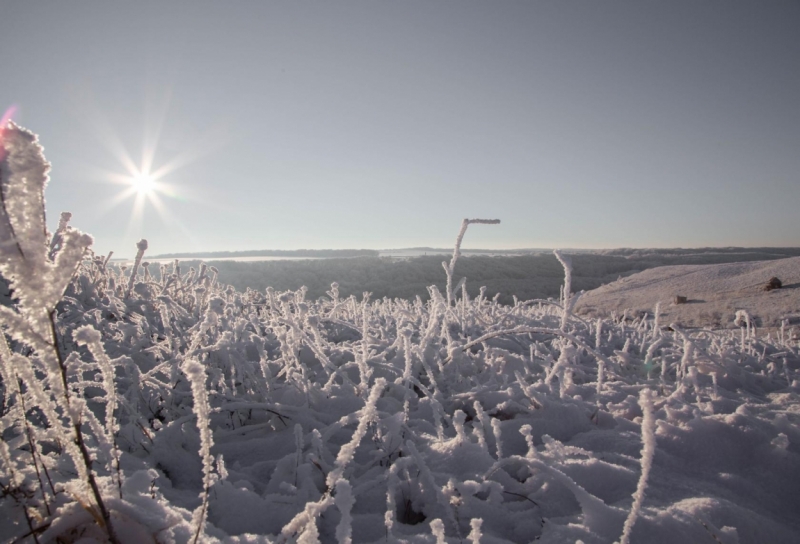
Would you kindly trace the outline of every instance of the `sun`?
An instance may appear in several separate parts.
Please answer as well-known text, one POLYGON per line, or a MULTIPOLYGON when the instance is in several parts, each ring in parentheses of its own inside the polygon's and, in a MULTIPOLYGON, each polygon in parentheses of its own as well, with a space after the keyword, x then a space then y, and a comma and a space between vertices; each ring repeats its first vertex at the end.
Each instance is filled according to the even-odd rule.
POLYGON ((156 190, 156 181, 155 177, 147 173, 139 173, 131 178, 131 183, 134 188, 139 194, 146 195, 150 194, 156 190))
MULTIPOLYGON (((135 161, 120 137, 100 112, 96 112, 92 117, 91 127, 100 135, 102 144, 118 162, 121 168, 110 170, 104 167, 92 167, 96 180, 117 185, 121 189, 101 204, 103 214, 126 202, 132 202, 125 236, 142 236, 145 223, 145 217, 148 210, 154 211, 164 226, 175 226, 191 238, 191 233, 167 207, 170 201, 176 204, 192 201, 206 205, 218 207, 217 202, 206 202, 186 186, 173 178, 175 172, 217 148, 220 140, 217 134, 202 135, 193 144, 164 162, 156 165, 155 160, 160 135, 165 122, 168 96, 159 104, 148 105, 159 117, 146 120, 141 151, 141 161, 135 161)), ((149 222, 148 228, 154 228, 149 222)))

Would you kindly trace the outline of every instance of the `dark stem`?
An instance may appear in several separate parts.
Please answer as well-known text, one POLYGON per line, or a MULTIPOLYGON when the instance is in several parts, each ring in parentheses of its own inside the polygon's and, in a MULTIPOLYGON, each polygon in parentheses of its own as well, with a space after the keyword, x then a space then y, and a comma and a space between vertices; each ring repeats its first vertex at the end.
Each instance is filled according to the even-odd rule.
POLYGON ((39 532, 34 529, 32 520, 28 512, 27 508, 23 505, 23 509, 26 521, 30 530, 29 535, 32 535, 36 544, 39 544, 38 533, 39 532))
MULTIPOLYGON (((205 517, 205 512, 207 507, 208 501, 208 486, 205 490, 205 495, 202 506, 202 514, 199 520, 203 520, 205 517)), ((195 534, 193 539, 192 544, 196 544, 203 529, 203 522, 199 523, 195 534)))
POLYGON ((118 446, 117 438, 115 435, 113 438, 113 451, 115 467, 117 474, 117 481, 119 498, 122 500, 123 499, 122 486, 122 476, 120 466, 120 454, 118 446))
POLYGON ((51 524, 51 522, 48 522, 36 528, 32 528, 29 532, 19 537, 10 544, 19 544, 29 537, 33 535, 34 540, 37 544, 39 543, 38 534, 46 530, 51 524))
POLYGON ((39 464, 36 457, 37 451, 38 451, 34 442, 33 431, 28 420, 26 410, 24 399, 21 388, 18 380, 18 392, 20 400, 23 418, 25 423, 27 437, 32 459, 43 500, 48 516, 51 515, 50 509, 39 468, 39 464))
POLYGON ((42 464, 43 470, 48 481, 49 486, 54 497, 56 496, 56 491, 55 491, 53 483, 48 470, 44 462, 42 462, 42 464))

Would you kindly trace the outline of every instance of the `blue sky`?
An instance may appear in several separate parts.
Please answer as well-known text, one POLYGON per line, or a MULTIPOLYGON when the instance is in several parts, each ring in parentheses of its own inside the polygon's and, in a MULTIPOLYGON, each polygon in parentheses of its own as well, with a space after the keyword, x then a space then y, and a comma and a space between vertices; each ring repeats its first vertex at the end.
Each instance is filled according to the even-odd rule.
POLYGON ((463 217, 501 218, 501 226, 471 226, 464 247, 664 247, 800 245, 800 4, 790 1, 554 2, 135 2, 8 2, 0 19, 0 113, 15 105, 14 120, 39 134, 53 169, 46 195, 52 225, 62 210, 74 212, 73 225, 95 236, 97 252, 132 255, 136 239, 147 237, 153 254, 176 251, 317 248, 379 248, 451 245, 463 217), (143 169, 143 155, 152 157, 150 172, 163 172, 160 213, 148 199, 137 209, 134 196, 120 198, 126 187, 108 180, 128 176, 122 158, 127 152, 133 168, 143 169))

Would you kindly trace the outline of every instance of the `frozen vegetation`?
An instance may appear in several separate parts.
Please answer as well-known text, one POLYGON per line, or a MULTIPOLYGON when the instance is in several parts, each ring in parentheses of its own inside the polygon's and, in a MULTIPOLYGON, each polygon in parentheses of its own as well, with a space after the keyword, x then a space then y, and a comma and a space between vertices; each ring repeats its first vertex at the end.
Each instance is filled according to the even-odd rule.
POLYGON ((14 305, 1 307, 0 364, 2 383, 0 462, 0 537, 5 542, 77 543, 296 542, 558 543, 793 542, 800 540, 800 415, 798 411, 800 348, 794 328, 784 325, 766 337, 740 312, 735 330, 686 330, 650 314, 628 319, 587 318, 571 311, 580 303, 574 257, 556 255, 565 286, 557 300, 518 300, 506 305, 470 288, 458 275, 459 247, 439 269, 445 288, 432 286, 410 298, 376 298, 367 293, 345 296, 334 283, 322 297, 309 297, 306 288, 239 290, 220 282, 216 270, 202 265, 192 271, 176 262, 158 271, 143 265, 147 241, 138 242, 136 264, 119 271, 91 252, 91 238, 69 227, 67 214, 54 234, 45 233, 43 191, 48 168, 34 135, 9 123, 0 145, 0 271, 13 288, 14 305))

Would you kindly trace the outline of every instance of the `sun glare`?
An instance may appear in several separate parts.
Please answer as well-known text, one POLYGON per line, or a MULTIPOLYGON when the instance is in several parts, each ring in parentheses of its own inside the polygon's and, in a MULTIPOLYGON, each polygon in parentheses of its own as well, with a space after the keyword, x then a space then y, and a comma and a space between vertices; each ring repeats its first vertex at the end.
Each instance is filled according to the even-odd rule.
POLYGON ((156 187, 156 183, 155 179, 152 175, 143 173, 137 175, 132 178, 132 184, 138 193, 143 194, 149 194, 154 191, 156 187))
POLYGON ((94 168, 98 181, 109 182, 122 188, 104 203, 102 212, 106 213, 125 202, 132 202, 125 236, 142 237, 146 209, 154 210, 164 226, 177 227, 188 237, 192 237, 191 231, 177 219, 176 213, 169 213, 167 207, 169 201, 178 202, 192 201, 211 205, 188 191, 172 178, 175 172, 209 152, 219 144, 219 138, 204 137, 196 141, 192 148, 184 150, 163 163, 156 165, 155 158, 160 134, 166 115, 166 100, 151 106, 157 118, 146 119, 140 162, 135 161, 112 126, 99 111, 91 108, 91 127, 102 137, 101 142, 119 163, 121 170, 109 170, 105 168, 94 168))

